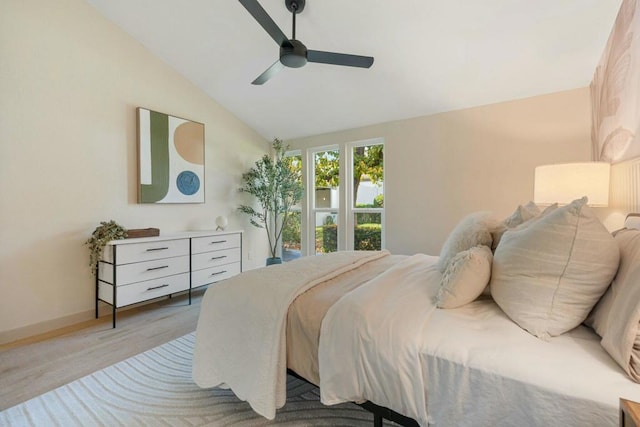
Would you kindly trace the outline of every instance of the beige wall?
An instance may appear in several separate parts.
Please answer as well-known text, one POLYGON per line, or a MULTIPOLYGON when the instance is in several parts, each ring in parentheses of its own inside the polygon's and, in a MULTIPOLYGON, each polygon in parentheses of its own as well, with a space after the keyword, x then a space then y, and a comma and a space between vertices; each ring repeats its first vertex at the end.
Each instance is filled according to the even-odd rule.
POLYGON ((214 228, 215 216, 229 215, 231 228, 245 228, 245 266, 250 268, 263 263, 268 251, 262 231, 252 227, 235 212, 241 172, 270 148, 268 142, 170 68, 81 0, 2 0, 0 8, 0 342, 31 332, 86 318, 94 307, 94 283, 89 271, 87 247, 83 243, 100 221, 113 219, 128 228, 158 227, 163 232, 214 228), (137 173, 135 109, 139 106, 205 123, 206 135, 206 203, 191 205, 137 205, 137 173))
MULTIPOLYGON (((88 252, 83 243, 100 220, 114 219, 128 228, 159 227, 163 232, 212 228, 216 215, 229 215, 230 227, 246 229, 244 261, 247 268, 262 265, 268 249, 263 235, 235 212, 240 173, 269 148, 267 142, 81 0, 3 0, 0 9, 0 342, 28 333, 90 317, 94 302, 93 280, 88 267, 88 252), (199 205, 137 205, 137 171, 135 108, 140 106, 206 123, 206 203, 199 205)), ((438 253, 446 236, 460 218, 470 211, 488 209, 503 217, 533 196, 533 167, 544 163, 590 160, 590 112, 588 88, 544 96, 384 124, 291 141, 292 147, 322 145, 381 137, 385 139, 387 227, 387 248, 396 253, 438 253)))
POLYGON ((510 214, 519 203, 525 203, 533 197, 534 168, 538 165, 551 163, 590 160, 590 104, 588 87, 554 94, 394 122, 290 141, 292 149, 383 137, 385 141, 385 173, 386 245, 393 253, 410 254, 417 253, 438 254, 447 234, 465 214, 479 210, 492 210, 501 218, 510 214))

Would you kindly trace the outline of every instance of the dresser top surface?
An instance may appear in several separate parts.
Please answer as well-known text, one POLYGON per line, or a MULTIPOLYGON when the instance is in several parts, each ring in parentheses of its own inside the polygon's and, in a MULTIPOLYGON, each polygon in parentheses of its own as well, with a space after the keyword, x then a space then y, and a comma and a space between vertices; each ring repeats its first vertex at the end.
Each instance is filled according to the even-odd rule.
POLYGON ((113 246, 139 243, 163 241, 202 237, 213 236, 219 236, 243 233, 244 230, 227 230, 223 231, 207 230, 200 230, 198 231, 189 231, 172 233, 162 234, 158 236, 115 240, 110 241, 108 244, 113 246))

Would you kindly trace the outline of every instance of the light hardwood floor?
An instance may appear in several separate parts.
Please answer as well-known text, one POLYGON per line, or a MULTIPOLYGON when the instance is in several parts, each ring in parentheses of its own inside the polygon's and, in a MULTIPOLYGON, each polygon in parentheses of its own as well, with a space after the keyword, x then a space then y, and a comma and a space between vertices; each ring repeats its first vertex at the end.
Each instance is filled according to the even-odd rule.
POLYGON ((100 318, 31 338, 0 346, 0 411, 8 408, 103 368, 189 333, 195 330, 202 297, 205 289, 193 292, 192 305, 188 305, 188 295, 179 295, 169 299, 164 299, 142 306, 117 312, 117 329, 112 329, 112 315, 105 315, 100 318))

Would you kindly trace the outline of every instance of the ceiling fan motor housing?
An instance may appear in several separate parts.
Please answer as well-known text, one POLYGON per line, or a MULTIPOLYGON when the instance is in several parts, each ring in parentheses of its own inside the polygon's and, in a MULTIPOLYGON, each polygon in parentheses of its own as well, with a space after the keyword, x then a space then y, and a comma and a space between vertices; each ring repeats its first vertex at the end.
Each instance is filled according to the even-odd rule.
POLYGON ((285 5, 288 10, 293 13, 299 13, 303 11, 305 6, 306 1, 304 0, 285 0, 285 5))
POLYGON ((301 42, 297 40, 289 40, 292 46, 286 45, 280 47, 280 62, 284 65, 288 67, 294 68, 298 68, 304 66, 307 62, 307 49, 305 45, 301 42))

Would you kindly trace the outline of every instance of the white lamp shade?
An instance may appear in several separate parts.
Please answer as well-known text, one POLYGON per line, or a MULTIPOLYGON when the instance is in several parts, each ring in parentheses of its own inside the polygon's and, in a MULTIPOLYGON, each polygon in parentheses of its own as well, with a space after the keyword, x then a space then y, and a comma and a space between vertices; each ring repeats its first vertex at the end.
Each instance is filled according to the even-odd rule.
POLYGON ((610 164, 603 162, 587 162, 583 163, 569 163, 539 166, 535 168, 534 202, 538 204, 567 204, 574 200, 587 196, 589 206, 608 206, 609 196, 610 164))

